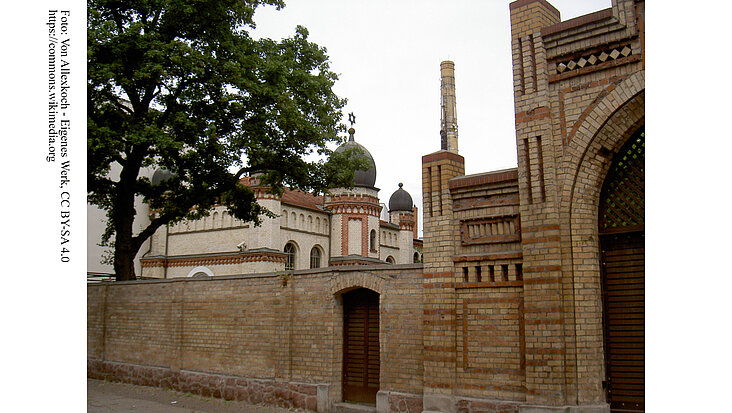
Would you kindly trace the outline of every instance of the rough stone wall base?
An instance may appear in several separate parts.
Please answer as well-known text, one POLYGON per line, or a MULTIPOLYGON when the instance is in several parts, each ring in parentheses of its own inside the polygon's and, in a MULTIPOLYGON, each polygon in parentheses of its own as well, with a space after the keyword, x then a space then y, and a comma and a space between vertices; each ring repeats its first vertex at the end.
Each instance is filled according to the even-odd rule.
MULTIPOLYGON (((605 404, 578 406, 552 406, 526 405, 522 402, 505 400, 497 400, 473 398, 469 398, 457 396, 435 395, 425 395, 424 397, 422 413, 610 413, 609 405, 605 404)), ((405 411, 403 410, 390 410, 393 411, 405 411)))
POLYGON ((518 413, 610 413, 610 408, 608 404, 602 404, 600 405, 572 406, 529 406, 527 405, 519 407, 518 413))
POLYGON ((376 405, 377 413, 421 413, 423 410, 423 404, 422 395, 379 390, 377 393, 376 405))
POLYGON ((322 397, 323 393, 327 394, 327 385, 323 385, 254 379, 187 371, 175 371, 169 368, 146 366, 87 359, 87 374, 89 378, 147 386, 166 388, 207 397, 221 398, 227 400, 245 401, 254 404, 262 403, 287 408, 299 408, 325 413, 329 408, 327 398, 322 397))

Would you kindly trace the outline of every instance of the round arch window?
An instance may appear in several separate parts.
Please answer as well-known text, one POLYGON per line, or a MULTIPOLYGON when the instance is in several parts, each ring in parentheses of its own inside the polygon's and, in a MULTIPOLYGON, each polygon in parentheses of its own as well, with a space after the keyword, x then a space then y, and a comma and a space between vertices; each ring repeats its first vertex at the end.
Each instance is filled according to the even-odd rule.
POLYGON ((389 264, 395 264, 395 260, 392 256, 389 256, 386 258, 386 262, 389 264))
POLYGON ((311 250, 310 255, 310 268, 312 269, 321 267, 322 256, 322 252, 318 246, 314 246, 311 250))
POLYGON ((296 252, 296 247, 293 242, 288 242, 284 248, 284 252, 286 256, 285 270, 295 270, 296 252))

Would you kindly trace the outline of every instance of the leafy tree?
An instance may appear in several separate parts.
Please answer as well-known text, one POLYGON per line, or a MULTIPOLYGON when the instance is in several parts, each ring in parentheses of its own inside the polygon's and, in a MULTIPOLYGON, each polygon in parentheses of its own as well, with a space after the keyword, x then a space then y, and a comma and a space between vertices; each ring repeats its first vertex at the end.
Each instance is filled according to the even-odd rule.
POLYGON ((341 111, 345 102, 331 91, 337 76, 330 71, 325 49, 308 41, 308 30, 298 26, 293 37, 278 41, 250 38, 255 8, 263 4, 284 7, 283 0, 88 0, 88 200, 107 211, 108 224, 102 240, 114 245, 113 263, 117 281, 135 279, 133 260, 144 241, 163 225, 207 215, 216 203, 225 205, 234 217, 259 224, 261 215, 273 215, 257 203, 252 191, 238 181, 247 174, 260 174, 261 182, 279 194, 285 185, 316 193, 331 187, 352 185, 353 169, 368 169, 354 153, 335 154, 326 148, 327 143, 339 142, 341 111), (135 197, 140 195, 154 213, 148 227, 134 235, 135 197), (170 171, 170 177, 156 185, 139 173, 145 167, 170 171), (328 157, 328 161, 306 161, 302 155, 317 153, 328 157), (109 176, 112 163, 122 165, 119 178, 109 176))

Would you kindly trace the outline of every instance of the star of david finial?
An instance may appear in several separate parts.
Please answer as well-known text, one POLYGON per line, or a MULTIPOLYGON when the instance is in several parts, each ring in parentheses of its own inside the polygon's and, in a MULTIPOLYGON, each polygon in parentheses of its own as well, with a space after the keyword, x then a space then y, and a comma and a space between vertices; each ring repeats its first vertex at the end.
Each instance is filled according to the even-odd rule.
POLYGON ((349 112, 348 119, 350 123, 352 127, 356 122, 356 118, 353 112, 351 112, 350 114, 349 112))

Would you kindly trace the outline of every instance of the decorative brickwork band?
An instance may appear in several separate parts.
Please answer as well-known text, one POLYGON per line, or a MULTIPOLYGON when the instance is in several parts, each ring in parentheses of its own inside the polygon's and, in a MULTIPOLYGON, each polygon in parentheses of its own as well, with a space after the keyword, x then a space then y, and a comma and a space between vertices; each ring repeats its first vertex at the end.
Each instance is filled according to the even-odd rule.
POLYGON ((202 266, 217 265, 225 265, 238 264, 247 262, 264 262, 285 263, 286 259, 286 254, 276 251, 247 251, 243 252, 230 254, 220 254, 209 256, 190 256, 172 257, 166 258, 162 257, 144 258, 141 259, 142 268, 159 267, 202 266))

